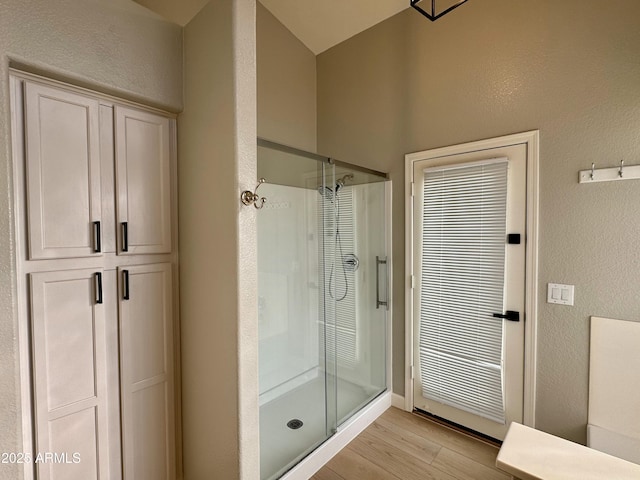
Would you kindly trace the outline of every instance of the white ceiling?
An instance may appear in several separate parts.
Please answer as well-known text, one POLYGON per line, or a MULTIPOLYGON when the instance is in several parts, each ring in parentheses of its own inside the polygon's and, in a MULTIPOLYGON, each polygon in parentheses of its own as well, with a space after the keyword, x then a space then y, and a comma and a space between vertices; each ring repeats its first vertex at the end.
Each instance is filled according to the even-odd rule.
MULTIPOLYGON (((388 18, 409 7, 409 0, 261 0, 259 1, 314 53, 318 54, 388 18)), ((167 19, 182 26, 186 25, 209 0, 134 0, 138 3, 161 15, 167 19)))

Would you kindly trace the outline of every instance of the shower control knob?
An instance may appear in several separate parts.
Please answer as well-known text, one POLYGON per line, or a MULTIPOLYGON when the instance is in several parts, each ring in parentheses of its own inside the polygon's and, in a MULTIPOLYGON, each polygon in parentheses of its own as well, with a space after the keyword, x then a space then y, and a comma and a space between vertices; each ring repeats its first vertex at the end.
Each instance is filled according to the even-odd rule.
POLYGON ((345 270, 352 272, 354 272, 358 269, 359 265, 359 261, 358 257, 354 254, 348 254, 343 256, 343 263, 345 270))

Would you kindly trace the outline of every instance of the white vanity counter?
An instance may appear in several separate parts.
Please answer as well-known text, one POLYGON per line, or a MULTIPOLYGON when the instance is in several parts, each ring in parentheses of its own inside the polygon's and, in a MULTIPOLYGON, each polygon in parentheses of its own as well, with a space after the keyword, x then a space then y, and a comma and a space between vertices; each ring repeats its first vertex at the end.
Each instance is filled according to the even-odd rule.
POLYGON ((512 423, 498 455, 496 462, 497 467, 523 480, 601 480, 605 479, 628 480, 640 480, 640 465, 635 464, 517 423, 512 423))

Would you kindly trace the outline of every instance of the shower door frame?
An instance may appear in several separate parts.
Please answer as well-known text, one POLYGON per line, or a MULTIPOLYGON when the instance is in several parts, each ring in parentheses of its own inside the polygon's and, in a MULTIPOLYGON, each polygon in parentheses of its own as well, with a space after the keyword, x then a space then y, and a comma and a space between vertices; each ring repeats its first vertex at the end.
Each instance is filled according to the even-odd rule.
POLYGON ((386 272, 387 299, 388 304, 383 316, 385 337, 384 341, 385 349, 385 376, 384 389, 370 398, 369 402, 353 414, 343 423, 338 425, 335 431, 330 435, 316 448, 280 478, 284 480, 303 480, 311 477, 334 456, 389 408, 392 404, 392 310, 393 306, 392 293, 393 278, 392 267, 392 184, 387 175, 377 171, 344 162, 328 157, 258 138, 258 146, 276 149, 282 152, 306 157, 321 162, 326 165, 345 167, 363 173, 380 177, 384 190, 384 209, 382 213, 384 221, 384 238, 385 254, 387 259, 386 272))
POLYGON ((386 349, 385 365, 386 369, 386 390, 381 393, 369 403, 338 427, 336 432, 325 440, 322 444, 285 474, 279 480, 304 480, 310 478, 370 425, 392 405, 399 407, 397 400, 393 400, 394 396, 392 389, 392 322, 393 302, 392 287, 393 283, 392 240, 392 181, 388 179, 384 182, 385 196, 385 209, 384 213, 385 223, 385 242, 387 257, 388 307, 385 313, 386 333, 385 345, 386 349))

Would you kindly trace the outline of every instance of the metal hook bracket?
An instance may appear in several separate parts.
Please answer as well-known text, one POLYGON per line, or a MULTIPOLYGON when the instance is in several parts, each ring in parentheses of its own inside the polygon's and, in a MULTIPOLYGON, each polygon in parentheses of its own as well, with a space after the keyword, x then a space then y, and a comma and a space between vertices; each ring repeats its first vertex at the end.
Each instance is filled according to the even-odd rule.
POLYGON ((265 182, 265 178, 260 178, 257 186, 254 192, 246 190, 241 193, 241 200, 244 205, 248 206, 253 204, 256 209, 262 209, 267 199, 264 197, 260 197, 257 193, 258 188, 265 182))
POLYGON ((619 166, 614 167, 596 168, 594 163, 591 164, 591 169, 587 170, 583 170, 579 172, 579 183, 591 183, 626 180, 640 179, 640 164, 636 165, 627 165, 624 160, 620 160, 619 166))

